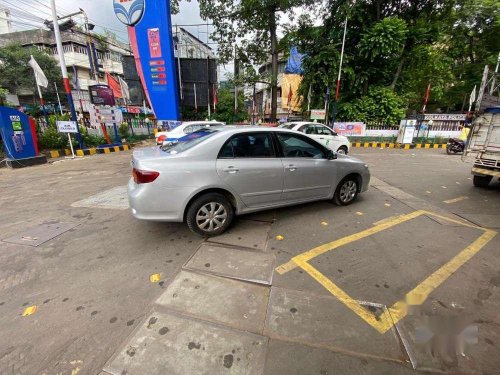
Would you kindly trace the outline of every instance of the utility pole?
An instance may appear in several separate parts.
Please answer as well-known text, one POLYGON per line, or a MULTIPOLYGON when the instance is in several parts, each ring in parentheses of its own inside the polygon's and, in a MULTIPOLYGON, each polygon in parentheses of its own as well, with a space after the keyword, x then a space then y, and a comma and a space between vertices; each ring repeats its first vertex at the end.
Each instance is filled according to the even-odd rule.
POLYGON ((346 17, 344 27, 343 37, 341 51, 339 67, 338 74, 336 89, 334 105, 333 112, 331 128, 333 129, 335 125, 336 116, 337 112, 337 103, 339 98, 341 77, 341 72, 343 61, 344 52, 347 27, 348 18, 346 17))
POLYGON ((78 129, 77 138, 80 149, 83 149, 83 143, 81 134, 79 129, 73 100, 72 96, 71 89, 64 57, 64 54, 62 46, 62 42, 58 23, 58 19, 56 9, 55 0, 50 0, 53 19, 54 32, 55 36, 61 71, 63 79, 63 83, 65 90, 71 115, 71 120, 77 123, 77 131, 78 129))

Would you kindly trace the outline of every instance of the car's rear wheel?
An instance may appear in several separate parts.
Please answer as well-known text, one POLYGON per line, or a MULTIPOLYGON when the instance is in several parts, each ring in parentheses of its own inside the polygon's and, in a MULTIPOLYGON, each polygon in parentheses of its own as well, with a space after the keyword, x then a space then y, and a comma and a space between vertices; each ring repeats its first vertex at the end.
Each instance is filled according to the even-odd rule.
POLYGON ((222 233, 228 228, 232 221, 234 216, 234 210, 230 202, 224 195, 216 193, 207 193, 194 200, 190 205, 187 212, 186 219, 187 224, 191 231, 206 237, 216 236, 222 233))
POLYGON ((489 184, 492 179, 492 176, 484 176, 474 175, 473 178, 473 182, 474 186, 484 188, 488 187, 489 184))
POLYGON ((347 205, 353 202, 356 198, 358 194, 358 180, 353 176, 349 176, 342 180, 338 185, 334 195, 334 203, 338 205, 347 205))
POLYGON ((338 150, 337 149, 337 153, 345 155, 348 153, 348 150, 346 146, 340 146, 338 150))

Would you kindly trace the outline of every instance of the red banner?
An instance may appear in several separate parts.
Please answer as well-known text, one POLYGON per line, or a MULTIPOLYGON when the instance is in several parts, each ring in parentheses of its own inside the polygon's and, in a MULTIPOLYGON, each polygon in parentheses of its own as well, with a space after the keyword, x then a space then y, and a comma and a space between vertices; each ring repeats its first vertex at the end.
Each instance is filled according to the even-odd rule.
POLYGON ((112 90, 115 98, 123 98, 121 90, 121 87, 117 79, 116 79, 111 75, 108 73, 106 73, 106 77, 108 84, 108 85, 112 90))

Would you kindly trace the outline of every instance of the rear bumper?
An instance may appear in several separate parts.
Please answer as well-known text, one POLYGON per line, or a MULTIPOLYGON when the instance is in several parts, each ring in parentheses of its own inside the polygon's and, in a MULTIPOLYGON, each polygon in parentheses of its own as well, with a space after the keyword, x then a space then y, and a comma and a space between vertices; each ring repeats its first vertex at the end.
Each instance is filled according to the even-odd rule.
POLYGON ((128 197, 130 209, 133 216, 138 219, 152 221, 178 222, 182 222, 185 204, 190 194, 190 190, 185 188, 178 188, 170 189, 162 187, 154 183, 142 184, 136 184, 133 179, 130 179, 128 185, 128 197))

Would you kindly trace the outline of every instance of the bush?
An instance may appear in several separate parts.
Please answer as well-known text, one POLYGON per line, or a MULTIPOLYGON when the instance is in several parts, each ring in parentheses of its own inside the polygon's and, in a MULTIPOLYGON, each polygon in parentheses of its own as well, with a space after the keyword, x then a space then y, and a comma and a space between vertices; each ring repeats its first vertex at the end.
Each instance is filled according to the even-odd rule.
POLYGON ((387 125, 396 125, 405 116, 406 102, 405 98, 398 95, 388 88, 382 87, 371 87, 367 95, 348 103, 342 103, 339 108, 338 118, 347 121, 362 121, 368 123, 383 123, 387 125))
POLYGON ((121 139, 126 138, 128 137, 129 133, 129 127, 128 123, 124 122, 122 123, 121 123, 118 129, 118 133, 119 133, 121 139))
POLYGON ((40 134, 38 138, 39 148, 43 150, 46 149, 61 149, 65 148, 69 146, 67 136, 63 134, 58 132, 56 126, 49 126, 44 132, 40 134))

